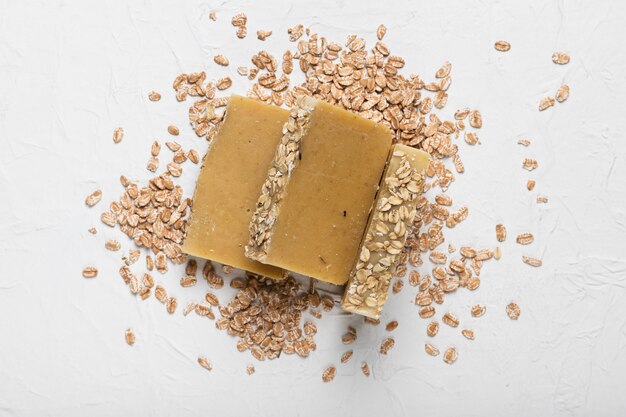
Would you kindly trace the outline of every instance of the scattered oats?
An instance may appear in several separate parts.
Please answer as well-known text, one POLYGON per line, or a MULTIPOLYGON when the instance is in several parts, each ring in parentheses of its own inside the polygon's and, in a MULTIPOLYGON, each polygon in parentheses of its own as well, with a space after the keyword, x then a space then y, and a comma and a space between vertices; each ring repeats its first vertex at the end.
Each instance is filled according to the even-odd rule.
POLYGON ((535 188, 536 182, 536 181, 531 179, 527 181, 527 188, 530 192, 531 191, 535 188))
POLYGON ((464 141, 470 145, 480 144, 480 140, 478 136, 473 132, 466 132, 464 135, 464 141))
POLYGON ((188 153, 187 151, 187 157, 192 163, 197 164, 199 161, 200 163, 200 155, 198 155, 198 151, 197 151, 194 149, 190 149, 188 153))
POLYGON ((453 162, 456 170, 458 173, 463 173, 465 170, 464 165, 459 155, 457 154, 455 154, 453 158, 453 162))
POLYGON ((420 317, 426 319, 424 318, 429 318, 434 316, 436 311, 434 307, 430 306, 426 306, 421 308, 420 307, 419 313, 420 317))
POLYGON ((215 317, 212 311, 210 304, 203 302, 203 303, 196 305, 195 309, 194 310, 197 315, 201 316, 205 316, 211 319, 214 319, 215 317))
POLYGON ((455 112, 454 116, 456 120, 462 120, 466 118, 469 114, 471 110, 470 108, 462 108, 464 109, 460 109, 455 112))
POLYGON ((228 58, 223 55, 219 54, 219 55, 214 56, 214 62, 219 65, 222 66, 227 66, 229 65, 229 61, 228 58))
POLYGON ((494 251, 494 257, 496 260, 500 260, 501 258, 501 249, 500 247, 496 247, 494 251))
POLYGON ((97 229, 94 227, 92 227, 88 229, 88 232, 92 234, 97 234, 97 229))
POLYGON ((129 328, 130 329, 126 329, 125 334, 125 339, 126 343, 130 346, 133 346, 136 340, 136 337, 133 331, 129 328))
POLYGON ((129 179, 123 175, 121 175, 120 178, 120 182, 124 188, 130 185, 131 183, 129 179))
POLYGON ((139 294, 143 301, 150 297, 151 293, 151 289, 149 288, 143 287, 139 293, 139 294))
POLYGON ((257 31, 257 38, 262 41, 266 40, 268 37, 272 35, 272 31, 258 30, 257 31))
POLYGON ((167 168, 168 172, 174 177, 180 177, 182 174, 182 168, 179 163, 174 162, 170 162, 169 164, 168 162, 167 168))
POLYGON ((506 52, 510 50, 511 48, 511 46, 509 42, 503 40, 499 40, 495 42, 495 49, 501 52, 506 52))
POLYGON ((229 274, 233 272, 235 268, 229 265, 224 264, 223 266, 222 264, 222 272, 225 274, 229 274))
POLYGON ((142 276, 142 282, 144 286, 148 288, 152 288, 154 285, 155 284, 154 279, 150 274, 146 273, 145 272, 142 276))
POLYGON ((570 62, 570 57, 567 53, 563 52, 554 52, 552 56, 552 60, 555 64, 564 65, 570 62))
POLYGON ((175 297, 171 297, 167 300, 166 307, 167 311, 169 314, 173 314, 176 310, 177 306, 177 300, 175 297))
MULTIPOLYGON (((445 62, 437 71, 435 74, 436 79, 437 78, 445 78, 449 76, 451 69, 451 63, 447 62, 445 62)), ((465 116, 461 117, 464 118, 465 116)), ((458 110, 457 113, 459 112, 458 110)))
POLYGON ((216 21, 216 13, 215 11, 211 11, 209 14, 209 16, 210 20, 215 21, 216 21))
POLYGON ((433 337, 438 333, 439 329, 439 324, 437 321, 433 321, 429 323, 426 328, 427 334, 428 336, 433 337))
POLYGON ((387 31, 387 29, 385 25, 384 24, 380 24, 377 28, 376 34, 378 40, 382 40, 385 35, 387 31))
MULTIPOLYGON (((167 143, 166 141, 166 145, 172 152, 176 152, 180 150, 181 149, 181 145, 179 143, 175 142, 168 141, 167 143)), ((169 127, 168 130, 169 132, 169 127)))
POLYGON ((92 266, 88 266, 83 269, 82 274, 84 278, 94 278, 97 276, 98 272, 97 268, 92 266))
POLYGON ((368 324, 375 325, 379 325, 380 323, 380 319, 375 319, 368 317, 364 317, 364 322, 368 324))
POLYGON ((389 322, 386 326, 386 330, 388 331, 392 331, 396 329, 398 325, 398 322, 396 320, 389 322))
POLYGON ((169 301, 168 300, 167 293, 165 289, 165 288, 160 285, 157 285, 155 289, 155 296, 157 300, 163 304, 164 304, 169 301))
POLYGON ((247 67, 245 66, 240 66, 238 67, 237 68, 237 73, 242 76, 247 76, 249 75, 249 71, 247 67))
POLYGON ((123 128, 120 127, 115 129, 113 135, 113 139, 114 143, 119 143, 123 140, 124 136, 124 132, 123 128))
POLYGON ((206 369, 206 370, 211 371, 213 368, 211 363, 207 358, 203 357, 198 357, 197 361, 199 365, 206 369))
POLYGON ((557 91, 555 97, 558 102, 561 103, 568 99, 570 93, 570 89, 568 85, 567 84, 563 84, 557 91))
POLYGON ((178 127, 174 125, 169 125, 167 129, 168 133, 175 136, 178 136, 180 132, 178 127))
POLYGON ((238 26, 236 32, 236 36, 240 39, 242 39, 246 37, 247 35, 247 27, 245 26, 238 26))
POLYGON ((429 259, 432 263, 437 264, 446 264, 447 260, 447 256, 445 253, 438 251, 432 251, 429 256, 429 259))
POLYGON ((155 140, 152 144, 151 147, 151 154, 153 157, 157 157, 159 155, 161 148, 161 146, 159 142, 155 140))
POLYGON ((550 107, 551 107, 555 104, 555 100, 551 97, 545 97, 541 99, 539 103, 539 111, 541 111, 545 110, 550 107))
POLYGON ((414 287, 418 285, 419 285, 420 280, 420 276, 419 272, 413 270, 413 271, 410 272, 409 279, 409 284, 414 287))
POLYGON ((223 77, 225 78, 220 78, 217 83, 216 86, 218 89, 219 90, 223 90, 227 89, 232 86, 232 81, 230 77, 223 77))
POLYGON ((297 41, 304 33, 304 28, 302 24, 298 24, 292 28, 289 28, 287 32, 288 32, 290 41, 293 42, 297 41))
POLYGON ((519 139, 517 143, 521 145, 526 147, 530 145, 530 140, 526 139, 519 139))
POLYGON ((139 249, 131 249, 128 254, 122 258, 127 266, 131 265, 138 261, 141 253, 139 249))
POLYGON ((368 362, 362 362, 361 366, 361 370, 363 374, 367 377, 371 376, 370 375, 370 369, 368 364, 366 363, 368 362))
POLYGON ((342 343, 346 345, 351 344, 355 341, 357 337, 356 334, 352 333, 347 333, 342 336, 342 343))
POLYGON ((98 189, 85 198, 85 203, 87 206, 92 207, 98 203, 101 200, 102 196, 102 191, 98 189))
POLYGON ((154 262, 152 256, 148 255, 146 257, 146 268, 150 271, 152 271, 154 268, 154 262))
POLYGON ((184 163, 187 159, 187 157, 183 149, 178 150, 180 151, 175 152, 173 158, 173 162, 180 164, 184 163))
POLYGON ((353 351, 346 351, 341 357, 341 363, 346 363, 351 359, 353 355, 353 351))
POLYGON ((118 241, 113 239, 111 240, 106 241, 105 246, 105 248, 111 251, 117 251, 121 249, 121 243, 118 241))
POLYGON ((322 375, 322 379, 324 383, 330 382, 334 379, 336 372, 336 368, 333 366, 329 366, 329 367, 325 369, 322 375))
POLYGON ((479 317, 485 314, 486 310, 486 307, 482 305, 478 304, 476 305, 474 305, 471 309, 471 315, 474 317, 479 317))
POLYGON ((197 261, 194 259, 189 259, 186 264, 185 271, 186 275, 192 276, 195 277, 197 272, 197 261))
POLYGON ((145 168, 151 172, 156 172, 159 166, 159 159, 153 156, 153 157, 150 158, 145 168))
POLYGON ((456 361, 458 357, 458 353, 456 349, 457 348, 451 347, 444 352, 443 358, 444 362, 448 364, 452 364, 456 361))
POLYGON ((480 111, 478 110, 472 110, 469 114, 469 120, 470 126, 477 129, 482 127, 482 115, 480 111))
POLYGON ((214 306, 219 306, 219 301, 218 296, 211 292, 207 292, 205 295, 205 300, 209 303, 214 306))
POLYGON ((196 311, 195 310, 198 304, 196 302, 192 301, 188 303, 188 305, 184 308, 183 313, 183 315, 186 316, 192 311, 196 311))
POLYGON ((380 346, 380 353, 384 355, 387 355, 389 351, 393 348, 395 344, 395 340, 393 338, 389 337, 383 340, 380 346))
POLYGON ((324 295, 321 299, 322 304, 324 311, 329 312, 331 311, 334 306, 335 303, 333 298, 332 297, 328 295, 324 295))
POLYGON ((507 314, 511 320, 517 320, 519 317, 521 312, 519 307, 516 303, 512 302, 511 303, 507 305, 506 310, 507 314))
POLYGON ((542 265, 542 261, 538 259, 530 257, 524 256, 522 258, 523 262, 530 266, 537 267, 543 266, 542 265))
POLYGON ((151 101, 155 102, 160 100, 161 98, 161 94, 155 91, 151 91, 148 96, 150 101, 151 101))
POLYGON ((470 329, 463 329, 461 332, 463 336, 470 340, 474 340, 475 338, 474 331, 470 329))
MULTIPOLYGON (((395 294, 399 293, 402 289, 404 285, 403 281, 400 279, 399 279, 395 281, 392 287, 392 292, 395 294)), ((402 265, 399 265, 397 269, 396 270, 396 274, 399 275, 399 272, 397 272, 401 269, 402 265)))
POLYGON ((438 356, 440 352, 439 351, 434 345, 427 343, 425 345, 425 352, 429 355, 435 357, 433 356, 438 356))
POLYGON ((180 285, 183 287, 188 287, 195 286, 197 282, 197 279, 193 276, 188 275, 183 277, 180 280, 180 285))
POLYGON ((231 24, 236 27, 245 26, 247 22, 247 17, 245 13, 239 13, 234 16, 233 16, 231 20, 231 24))
POLYGON ((497 224, 496 227, 496 237, 499 242, 502 242, 506 240, 506 227, 502 224, 497 224))
POLYGON ((237 277, 238 278, 233 278, 230 282, 230 286, 231 288, 240 289, 245 288, 247 284, 247 282, 245 278, 237 277))
POLYGON ((518 244, 525 245, 531 244, 534 240, 534 236, 530 233, 522 233, 517 236, 516 241, 518 244))
POLYGON ((248 364, 246 368, 246 371, 248 375, 253 375, 255 372, 255 368, 253 364, 248 364))
POLYGON ((459 323, 458 319, 454 314, 450 312, 446 312, 442 318, 442 321, 446 324, 452 327, 458 327, 459 323))
POLYGON ((537 197, 536 202, 539 203, 548 203, 548 198, 546 197, 537 197))
POLYGON ((538 168, 538 164, 537 160, 528 158, 525 158, 523 162, 523 168, 529 171, 533 171, 534 169, 538 168))

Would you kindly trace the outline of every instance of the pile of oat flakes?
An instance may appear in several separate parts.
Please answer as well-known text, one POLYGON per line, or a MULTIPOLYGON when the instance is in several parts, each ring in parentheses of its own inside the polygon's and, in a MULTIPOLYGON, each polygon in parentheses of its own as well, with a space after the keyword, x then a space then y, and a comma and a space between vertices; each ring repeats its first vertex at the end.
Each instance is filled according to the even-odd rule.
MULTIPOLYGON (((416 289, 415 304, 420 317, 427 320, 426 333, 429 338, 437 336, 440 322, 457 329, 461 323, 455 314, 442 308, 446 297, 461 288, 474 291, 481 285, 480 275, 485 261, 500 259, 500 248, 457 247, 446 240, 445 232, 463 222, 470 214, 467 206, 456 207, 446 191, 465 169, 460 154, 460 137, 469 147, 481 143, 477 131, 483 123, 479 109, 457 109, 452 120, 444 120, 435 113, 446 106, 451 79, 451 63, 444 63, 429 82, 416 75, 404 75, 405 59, 392 53, 383 40, 386 32, 384 24, 378 27, 375 45, 368 50, 364 39, 352 34, 343 42, 330 41, 299 24, 288 30, 288 35, 295 48, 276 55, 262 49, 251 57, 251 65, 237 66, 236 75, 250 80, 249 96, 264 102, 289 107, 300 94, 310 95, 385 125, 392 131, 394 141, 427 151, 432 157, 423 194, 418 203, 418 214, 397 267, 392 293, 399 293, 404 287, 404 278, 416 289), (306 80, 298 85, 291 85, 290 75, 297 67, 306 80)), ((321 295, 313 278, 307 288, 293 277, 279 282, 242 272, 228 284, 239 291, 231 300, 221 302, 215 292, 224 286, 223 274, 231 274, 234 268, 224 265, 217 269, 209 260, 200 269, 196 259, 188 259, 181 251, 189 210, 193 202, 176 182, 186 162, 197 164, 201 158, 196 149, 185 150, 176 141, 164 143, 170 152, 164 159, 171 159, 158 175, 142 186, 120 177, 125 192, 100 215, 105 226, 120 228, 137 246, 122 257, 120 275, 132 294, 146 300, 153 296, 173 315, 179 303, 162 284, 155 284, 154 271, 167 274, 169 263, 186 263, 185 274, 178 283, 182 287, 196 286, 199 274, 210 289, 202 300, 192 301, 182 309, 185 316, 192 312, 215 321, 216 327, 238 338, 237 349, 248 351, 258 360, 278 358, 282 353, 305 357, 315 350, 316 321, 334 308, 336 300, 329 295, 321 295), (130 267, 140 260, 142 246, 146 250, 144 273, 134 273, 130 267)), ((204 71, 176 76, 173 85, 177 101, 193 100, 189 109, 189 120, 196 134, 209 142, 220 126, 232 83, 231 76, 212 81, 204 71)), ((161 144, 156 140, 151 146, 146 169, 155 173, 160 169, 161 144)), ((241 12, 230 20, 239 39, 247 36, 247 16, 241 12)), ((388 355, 396 343, 392 336, 381 340, 380 355, 388 355)), ((443 353, 443 360, 450 364, 456 361, 459 352, 451 345, 443 353)), ((351 325, 342 339, 342 344, 351 345, 357 338, 357 330, 351 325)), ((520 307, 510 302, 505 311, 515 321, 520 315, 520 307)), ((90 208, 101 200, 103 194, 98 190, 85 199, 90 208)), ((324 382, 332 381, 336 372, 335 365, 325 368, 322 377, 324 382)), ((515 239, 521 245, 531 244, 535 237, 530 233, 523 233, 515 239)), ((569 94, 569 86, 563 85, 556 93, 556 101, 563 102, 569 94)), ((499 223, 495 228, 498 243, 506 240, 506 227, 499 223)), ((476 303, 469 313, 476 318, 486 313, 486 307, 476 303)), ((553 57, 555 64, 567 64, 570 56, 558 51, 553 57)), ((432 343, 426 343, 424 348, 427 355, 438 356, 441 351, 432 343)), ((229 68, 230 62, 225 55, 216 55, 213 62, 229 68)), ((97 277, 97 267, 89 266, 82 271, 85 278, 97 277)), ((121 242, 108 240, 104 248, 113 251, 121 250, 121 242)), ((540 111, 554 105, 555 99, 547 96, 539 105, 540 111)), ((522 167, 530 171, 538 167, 537 160, 525 159, 522 167)), ((512 46, 505 41, 497 41, 494 47, 506 53, 512 46)), ((472 329, 462 328, 459 333, 471 341, 476 337, 472 329)), ((123 140, 124 131, 118 127, 112 136, 115 144, 123 140)), ((263 42, 272 35, 271 31, 257 30, 257 38, 263 42)), ((347 350, 339 357, 342 364, 353 358, 353 350, 347 350)), ((135 344, 135 334, 129 328, 124 336, 129 345, 135 344)), ((537 268, 541 260, 524 256, 522 261, 537 268)), ((209 371, 213 364, 201 356, 197 362, 209 371)), ((154 91, 147 95, 151 101, 161 100, 161 94, 154 91)), ((362 361, 361 368, 365 377, 370 375, 370 366, 362 361)), ((386 330, 391 333, 398 325, 397 320, 386 324, 386 330)), ((177 126, 169 126, 168 132, 173 138, 179 134, 177 126)), ((535 180, 527 180, 528 191, 535 187, 535 180)), ((517 143, 527 147, 531 141, 523 139, 517 143)), ((254 365, 247 365, 248 374, 254 373, 254 365)), ((216 12, 210 12, 211 21, 217 19, 216 12)), ((366 322, 376 325, 378 321, 365 318, 366 322)), ((546 203, 547 199, 540 197, 537 202, 546 203)))

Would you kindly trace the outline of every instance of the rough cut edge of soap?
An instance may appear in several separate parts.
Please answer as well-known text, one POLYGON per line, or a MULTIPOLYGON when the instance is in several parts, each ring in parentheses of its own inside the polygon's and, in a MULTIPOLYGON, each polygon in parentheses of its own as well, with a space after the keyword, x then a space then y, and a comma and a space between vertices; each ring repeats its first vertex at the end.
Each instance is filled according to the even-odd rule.
POLYGON ((384 305, 388 297, 388 291, 395 267, 400 256, 417 212, 416 207, 417 201, 422 192, 424 181, 423 171, 412 166, 410 160, 397 144, 392 150, 386 171, 381 181, 380 191, 376 198, 376 207, 372 212, 361 244, 359 248, 357 260, 346 285, 340 305, 344 310, 376 319, 380 317, 384 305), (394 160, 401 160, 394 172, 389 172, 394 160), (380 240, 389 241, 388 245, 381 244, 380 240))
POLYGON ((279 214, 281 202, 284 196, 293 171, 300 161, 301 143, 309 128, 311 115, 316 105, 320 101, 308 96, 300 96, 290 111, 290 117, 283 127, 282 136, 269 169, 267 178, 262 187, 255 211, 252 216, 249 228, 250 238, 245 248, 245 256, 256 261, 265 262, 271 241, 272 231, 279 214))

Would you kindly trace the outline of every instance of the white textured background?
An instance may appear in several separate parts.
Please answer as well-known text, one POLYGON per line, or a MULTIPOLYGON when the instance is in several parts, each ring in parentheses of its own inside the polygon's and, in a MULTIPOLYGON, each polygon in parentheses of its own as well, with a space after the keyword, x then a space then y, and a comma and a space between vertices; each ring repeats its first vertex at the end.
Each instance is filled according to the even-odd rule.
MULTIPOLYGON (((626 195, 626 120, 624 116, 626 88, 626 3, 618 1, 404 1, 400 2, 358 1, 166 1, 0 0, 0 416, 194 416, 317 416, 321 415, 468 416, 622 416, 626 414, 626 195), (434 342, 440 349, 456 344, 461 354, 453 367, 424 354, 425 326, 411 302, 416 290, 409 286, 389 303, 383 322, 397 318, 396 347, 383 359, 376 352, 385 332, 382 326, 361 328, 352 361, 342 366, 340 335, 354 319, 336 312, 319 321, 318 350, 305 361, 293 356, 256 364, 257 372, 252 378, 244 372, 252 357, 235 351, 235 341, 205 319, 179 314, 186 301, 202 297, 203 286, 182 290, 177 284, 180 273, 161 278, 182 304, 176 316, 169 316, 158 302, 134 300, 117 274, 121 254, 104 251, 104 240, 115 237, 130 247, 119 231, 100 225, 97 214, 122 191, 117 179, 122 173, 141 182, 149 178, 145 167, 152 139, 166 139, 165 127, 172 122, 182 127, 181 144, 205 149, 186 124, 187 103, 176 103, 170 85, 177 73, 205 69, 212 79, 227 73, 210 59, 219 51, 231 59, 231 72, 262 47, 278 55, 288 46, 286 29, 301 22, 331 40, 343 41, 349 33, 364 35, 371 46, 378 23, 388 25, 387 45, 408 62, 404 73, 417 72, 428 80, 446 59, 453 63, 453 83, 444 117, 465 106, 479 107, 483 113, 482 146, 460 146, 467 170, 450 189, 456 203, 470 206, 470 218, 449 234, 454 244, 495 245, 494 224, 504 222, 510 230, 501 261, 486 263, 479 291, 458 291, 445 304, 478 334, 475 342, 464 340, 456 330, 443 326, 434 342), (542 113, 536 111, 539 98, 554 93, 563 81, 571 85, 571 99, 542 113), (248 13, 248 38, 237 40, 229 18, 239 10, 248 13), (82 204, 85 196, 98 187, 104 191, 103 202, 90 211, 82 204), (503 309, 510 300, 517 300, 523 311, 519 322, 509 321, 503 309), (516 245, 511 237, 526 230, 534 233, 537 241, 527 248, 516 245), (573 61, 564 67, 552 64, 550 55, 557 49, 569 52, 573 61), (339 374, 331 384, 321 384, 321 370, 334 362, 339 374), (520 262, 521 254, 543 258, 544 266, 535 270, 520 262), (100 268, 98 279, 82 279, 80 270, 90 263, 100 268), (472 319, 468 308, 477 302, 489 306, 486 316, 472 319), (529 174, 520 167, 525 156, 539 159, 539 169, 529 174), (126 327, 135 328, 138 343, 130 349, 122 340, 126 327), (492 48, 496 39, 510 40, 513 50, 503 55, 492 48), (207 355, 215 366, 211 374, 196 365, 197 355, 207 355), (127 130, 124 142, 114 146, 110 136, 117 125, 127 130), (264 44, 255 37, 258 28, 275 30, 264 44), (160 103, 148 102, 146 95, 152 88, 164 94, 160 103), (374 375, 364 379, 358 365, 367 359, 374 375), (535 192, 524 190, 528 177, 538 180, 535 192), (529 149, 515 144, 523 136, 533 140, 529 149), (536 195, 547 195, 550 204, 536 205, 536 195), (218 22, 209 22, 208 11, 217 10, 218 22), (85 231, 94 224, 101 232, 95 237, 85 231)), ((184 181, 190 194, 196 170, 186 163, 184 181)), ((233 92, 245 93, 246 84, 237 75, 233 92)))

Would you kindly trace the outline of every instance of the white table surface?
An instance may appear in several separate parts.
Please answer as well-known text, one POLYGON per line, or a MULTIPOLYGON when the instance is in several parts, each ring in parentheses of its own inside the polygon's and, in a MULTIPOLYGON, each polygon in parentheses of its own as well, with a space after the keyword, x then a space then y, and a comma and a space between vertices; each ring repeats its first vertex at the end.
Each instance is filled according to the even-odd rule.
MULTIPOLYGON (((3 0, 0 9, 0 416, 342 416, 622 416, 626 414, 626 137, 626 50, 626 3, 617 1, 373 1, 155 1, 3 0), (388 25, 387 44, 407 61, 405 73, 416 72, 428 80, 445 60, 453 62, 451 96, 441 116, 450 117, 458 107, 480 107, 484 120, 480 146, 460 145, 466 171, 449 190, 457 206, 468 204, 471 217, 447 236, 454 245, 495 246, 494 224, 503 222, 510 230, 501 261, 486 263, 479 291, 460 291, 448 297, 445 305, 478 334, 473 342, 444 325, 434 342, 440 349, 455 344, 461 355, 452 367, 424 354, 425 325, 411 301, 417 291, 408 285, 387 306, 382 322, 397 319, 396 346, 387 357, 379 357, 378 347, 385 334, 383 326, 361 328, 351 363, 340 365, 341 336, 348 324, 360 321, 335 311, 318 322, 317 351, 305 360, 293 356, 260 363, 235 349, 235 340, 194 314, 183 318, 180 307, 204 294, 204 287, 178 288, 179 268, 162 279, 180 300, 179 313, 170 317, 158 302, 133 299, 117 274, 121 254, 103 250, 106 238, 119 238, 126 250, 131 247, 120 231, 101 226, 97 214, 122 191, 117 179, 121 173, 141 182, 150 177, 145 167, 152 139, 166 139, 165 127, 172 122, 181 127, 181 144, 203 151, 207 143, 196 138, 187 123, 187 103, 177 103, 170 84, 178 73, 205 69, 213 79, 248 63, 250 55, 262 48, 279 55, 289 45, 286 29, 301 22, 331 40, 343 41, 350 32, 365 36, 371 47, 379 22, 388 25), (541 113, 536 108, 541 97, 552 94, 564 81, 572 87, 569 100, 541 113), (248 38, 238 41, 229 20, 239 10, 248 13, 248 38), (82 200, 97 187, 104 191, 103 203, 88 210, 82 200), (563 49, 573 56, 569 66, 553 65, 550 54, 563 49), (517 323, 509 320, 503 309, 513 299, 523 311, 517 323), (511 237, 527 230, 535 234, 536 242, 524 248, 511 237), (336 379, 323 385, 321 371, 330 364, 339 366, 336 379), (535 270, 521 263, 522 254, 543 258, 544 266, 535 270), (530 174, 520 167, 525 156, 539 159, 539 169, 530 174), (101 270, 97 279, 84 280, 81 269, 91 263, 101 270), (487 315, 476 320, 469 315, 470 305, 487 304, 487 315), (231 58, 230 70, 216 66, 211 58, 219 52, 231 58), (117 125, 127 130, 123 143, 114 146, 110 136, 117 125), (198 355, 206 355, 215 365, 211 374, 196 365, 198 355), (508 39, 513 49, 503 55, 492 48, 497 39, 508 39), (124 343, 124 329, 134 328, 138 341, 132 349, 124 343), (358 368, 362 360, 368 360, 374 374, 367 380, 358 368), (275 31, 264 44, 255 37, 258 28, 275 31), (154 89, 164 94, 160 103, 148 102, 147 93, 154 89), (527 178, 538 180, 534 192, 524 189, 527 178), (523 136, 533 140, 528 149, 515 144, 523 136), (546 206, 534 203, 538 194, 550 197, 546 206), (246 375, 246 364, 256 363, 256 375, 246 375), (208 11, 217 10, 218 22, 209 22, 208 11), (97 236, 86 233, 89 226, 98 226, 97 236)), ((191 194, 197 169, 187 164, 182 181, 191 194)), ((245 94, 248 83, 236 76, 233 92, 245 94)))

